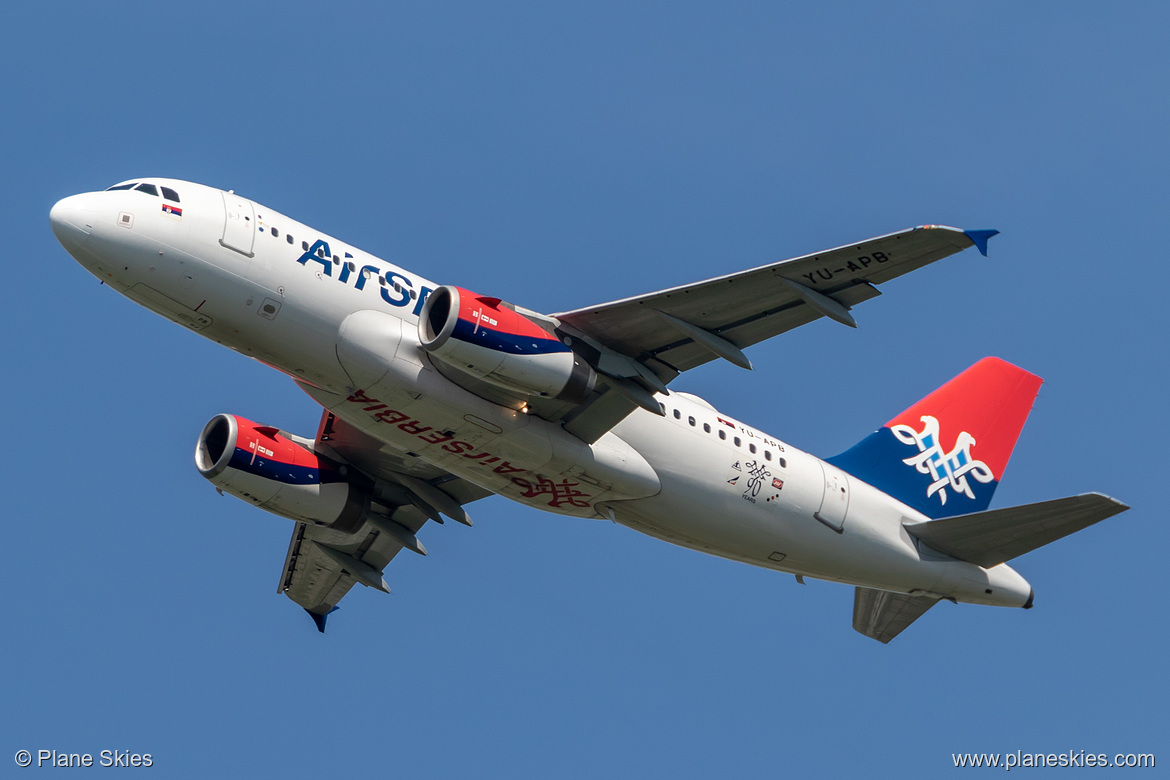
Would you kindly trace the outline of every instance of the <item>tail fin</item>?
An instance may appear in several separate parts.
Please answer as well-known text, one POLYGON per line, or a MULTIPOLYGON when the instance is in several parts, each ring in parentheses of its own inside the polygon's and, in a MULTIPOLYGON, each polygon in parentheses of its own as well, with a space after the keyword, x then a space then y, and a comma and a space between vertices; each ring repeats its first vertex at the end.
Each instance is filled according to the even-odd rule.
POLYGON ((986 357, 888 422, 885 426, 850 449, 826 460, 844 471, 876 487, 933 519, 986 510, 1042 383, 1041 378, 998 358, 986 357))

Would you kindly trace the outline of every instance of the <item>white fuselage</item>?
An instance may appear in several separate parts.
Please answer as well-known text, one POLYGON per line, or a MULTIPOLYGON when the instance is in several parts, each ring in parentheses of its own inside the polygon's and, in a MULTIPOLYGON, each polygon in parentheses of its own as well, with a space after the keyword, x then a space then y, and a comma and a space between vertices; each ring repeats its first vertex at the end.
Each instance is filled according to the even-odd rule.
POLYGON ((99 279, 136 302, 208 338, 283 371, 333 414, 402 452, 525 505, 569 515, 610 519, 675 544, 768 568, 897 592, 930 594, 975 603, 1021 607, 1029 597, 1030 586, 1006 564, 987 569, 940 555, 918 544, 903 528, 903 522, 926 520, 922 514, 815 457, 741 423, 688 394, 659 395, 665 418, 638 409, 591 446, 565 431, 559 424, 493 403, 458 386, 436 371, 419 343, 418 316, 426 297, 438 285, 232 193, 182 181, 147 179, 179 192, 181 215, 167 210, 158 196, 126 190, 89 193, 65 199, 52 209, 53 229, 69 252, 99 279))

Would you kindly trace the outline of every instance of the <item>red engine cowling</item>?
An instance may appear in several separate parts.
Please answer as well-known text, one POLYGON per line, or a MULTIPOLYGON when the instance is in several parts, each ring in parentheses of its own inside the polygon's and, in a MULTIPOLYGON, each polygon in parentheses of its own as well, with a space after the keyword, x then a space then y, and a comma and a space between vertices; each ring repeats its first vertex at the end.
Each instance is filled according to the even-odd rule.
POLYGON ((422 346, 434 357, 450 366, 507 390, 531 396, 550 397, 572 402, 579 402, 587 399, 597 379, 592 368, 555 337, 496 298, 481 296, 461 288, 444 285, 430 293, 419 315, 419 336, 422 346))
POLYGON ((359 524, 370 503, 370 487, 362 474, 347 472, 346 467, 337 465, 298 443, 280 434, 279 430, 234 415, 220 414, 211 419, 204 427, 197 442, 195 460, 200 473, 220 489, 273 513, 290 519, 347 530, 359 524))

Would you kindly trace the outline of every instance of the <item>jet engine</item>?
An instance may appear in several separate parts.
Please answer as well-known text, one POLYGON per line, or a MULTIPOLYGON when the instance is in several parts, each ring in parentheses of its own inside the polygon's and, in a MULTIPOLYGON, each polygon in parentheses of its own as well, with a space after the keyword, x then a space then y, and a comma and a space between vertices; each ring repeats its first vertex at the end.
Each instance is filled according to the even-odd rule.
POLYGON ((371 490, 368 479, 315 453, 310 447, 293 440, 276 428, 262 425, 238 416, 221 414, 211 419, 203 428, 196 446, 195 461, 200 473, 219 489, 282 517, 346 530, 360 522, 370 504, 371 490))
POLYGON ((449 366, 507 390, 530 396, 549 397, 571 402, 579 402, 588 398, 597 376, 591 367, 554 336, 498 298, 481 296, 461 288, 445 285, 431 292, 420 312, 418 328, 421 345, 434 358, 449 366))

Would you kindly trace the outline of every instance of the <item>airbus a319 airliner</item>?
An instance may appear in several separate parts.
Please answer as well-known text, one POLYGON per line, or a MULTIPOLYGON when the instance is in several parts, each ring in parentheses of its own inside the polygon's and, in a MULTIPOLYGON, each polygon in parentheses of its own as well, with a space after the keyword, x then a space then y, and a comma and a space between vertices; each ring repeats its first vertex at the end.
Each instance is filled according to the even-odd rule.
POLYGON ((286 373, 325 409, 313 439, 227 413, 212 418, 198 436, 194 462, 218 489, 295 522, 277 589, 306 610, 323 633, 327 617, 356 583, 389 593, 382 571, 401 550, 427 554, 418 534, 426 520, 471 523, 464 505, 492 494, 555 513, 612 521, 678 545, 765 568, 855 585, 853 626, 866 635, 887 643, 940 600, 1030 609, 1034 591, 1007 561, 1128 508, 1096 492, 999 510, 988 506, 1041 384, 1041 378, 995 357, 982 359, 840 455, 822 460, 738 420, 694 395, 667 389, 680 373, 717 358, 751 369, 744 348, 823 316, 855 327, 850 308, 880 294, 877 286, 973 245, 984 254, 994 232, 924 226, 668 290, 548 315, 416 275, 236 194, 180 180, 144 178, 60 200, 50 211, 51 226, 60 243, 84 268, 133 301, 197 333, 286 373))

